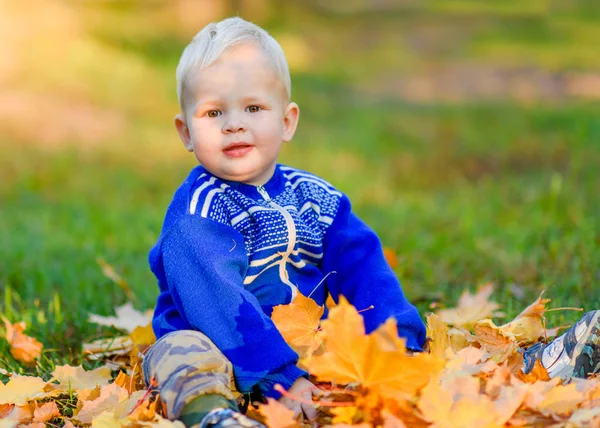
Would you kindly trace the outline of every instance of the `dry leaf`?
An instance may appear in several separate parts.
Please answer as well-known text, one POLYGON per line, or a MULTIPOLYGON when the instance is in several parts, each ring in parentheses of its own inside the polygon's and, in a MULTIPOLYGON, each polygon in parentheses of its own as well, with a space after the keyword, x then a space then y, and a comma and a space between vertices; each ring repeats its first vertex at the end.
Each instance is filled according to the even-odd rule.
POLYGON ((121 428, 122 424, 118 417, 110 410, 106 410, 96 416, 91 423, 91 428, 121 428))
POLYGON ((404 340, 397 337, 397 329, 395 321, 391 319, 370 335, 366 336, 362 316, 341 296, 339 305, 331 310, 328 319, 322 322, 322 327, 325 332, 325 352, 304 361, 310 372, 322 381, 332 381, 342 384, 358 382, 365 387, 387 395, 404 394, 413 395, 441 370, 443 363, 429 354, 420 353, 412 356, 407 354, 404 340), (390 345, 390 337, 395 341, 390 345), (392 344, 395 350, 389 349, 392 344))
POLYGON ((461 326, 467 328, 473 326, 476 322, 486 318, 503 316, 503 313, 496 311, 501 306, 495 302, 488 300, 493 292, 493 285, 488 283, 480 286, 474 296, 465 290, 459 299, 457 307, 452 309, 444 309, 436 312, 442 321, 448 324, 456 326, 461 326))
POLYGON ((82 366, 76 366, 63 365, 61 366, 56 366, 55 370, 52 372, 53 378, 51 379, 59 382, 59 386, 54 388, 66 391, 89 390, 95 389, 97 386, 107 385, 112 378, 111 371, 108 367, 100 367, 90 371, 85 371, 82 366))
POLYGON ((437 358, 441 359, 446 358, 446 353, 448 349, 451 350, 450 341, 448 334, 449 329, 447 325, 442 321, 438 315, 434 314, 428 314, 426 318, 427 322, 427 337, 431 339, 429 346, 429 350, 430 354, 437 358))
POLYGON ((137 404, 128 416, 127 416, 129 420, 139 422, 148 422, 153 421, 156 415, 156 411, 157 401, 150 402, 149 398, 144 401, 144 402, 137 404))
POLYGON ((53 401, 42 404, 40 407, 36 407, 34 411, 34 422, 46 422, 50 420, 61 416, 56 402, 53 401))
POLYGON ((110 316, 106 317, 95 314, 90 314, 88 321, 94 323, 102 325, 111 326, 132 333, 137 326, 147 326, 152 321, 152 310, 145 311, 144 313, 135 310, 131 302, 128 303, 115 309, 117 316, 115 317, 110 316))
POLYGON ((14 374, 6 385, 0 383, 0 404, 14 404, 18 406, 22 406, 26 404, 28 400, 32 400, 45 397, 51 395, 44 390, 47 384, 44 380, 38 377, 15 375, 14 374))
POLYGON ((33 416, 33 412, 32 405, 28 404, 20 406, 12 406, 9 412, 3 415, 0 421, 3 419, 14 421, 16 421, 19 425, 23 425, 31 423, 33 416))
POLYGON ((264 416, 266 420, 266 425, 270 428, 284 428, 293 427, 298 425, 294 417, 294 412, 282 404, 272 398, 268 398, 268 404, 259 406, 259 413, 264 416))
MULTIPOLYGON (((549 381, 550 378, 546 369, 541 363, 538 358, 535 363, 533 368, 531 372, 527 374, 523 373, 520 369, 516 372, 516 376, 521 380, 527 383, 532 383, 540 381, 549 381)), ((522 362, 522 356, 521 359, 522 362)))
POLYGON ((120 336, 109 338, 100 339, 87 343, 83 343, 83 353, 91 360, 96 360, 109 357, 126 355, 130 354, 133 347, 133 342, 130 336, 120 336))
POLYGON ((130 353, 130 364, 134 366, 141 362, 141 357, 146 350, 151 345, 156 342, 156 337, 153 331, 151 323, 147 324, 149 325, 144 326, 140 326, 136 327, 130 335, 133 344, 132 349, 130 353))
POLYGON ((520 345, 537 341, 539 338, 544 336, 545 330, 542 319, 546 309, 544 305, 552 299, 542 299, 543 292, 536 300, 523 311, 512 321, 499 327, 504 332, 511 333, 518 343, 520 345))
POLYGON ((127 404, 129 395, 126 389, 120 387, 114 383, 102 387, 100 391, 100 395, 97 399, 84 402, 81 410, 72 418, 84 424, 92 423, 92 420, 96 417, 107 411, 111 411, 113 413, 123 418, 124 408, 127 404))
POLYGON ((551 389, 544 395, 543 399, 536 409, 545 416, 564 415, 569 414, 576 409, 584 398, 585 393, 577 390, 577 385, 573 383, 566 385, 558 385, 551 389))
POLYGON ((315 301, 298 293, 293 302, 287 305, 279 305, 274 307, 271 318, 283 337, 293 350, 297 352, 300 358, 305 358, 311 355, 317 350, 322 347, 323 341, 323 334, 319 326, 321 317, 324 312, 324 308, 317 305, 315 301))
POLYGON ((331 409, 331 413, 335 416, 332 420, 332 424, 345 424, 352 425, 354 416, 356 415, 358 409, 354 406, 341 406, 339 407, 335 407, 331 409))
POLYGON ((6 339, 10 346, 10 353, 15 359, 26 364, 34 364, 36 359, 40 357, 43 346, 39 341, 23 333, 26 328, 26 324, 23 322, 12 324, 4 317, 2 317, 5 324, 6 332, 6 339))
POLYGON ((486 351, 493 361, 497 363, 501 363, 505 361, 514 353, 518 351, 518 344, 514 337, 498 328, 490 319, 478 321, 474 327, 474 334, 473 339, 486 351))

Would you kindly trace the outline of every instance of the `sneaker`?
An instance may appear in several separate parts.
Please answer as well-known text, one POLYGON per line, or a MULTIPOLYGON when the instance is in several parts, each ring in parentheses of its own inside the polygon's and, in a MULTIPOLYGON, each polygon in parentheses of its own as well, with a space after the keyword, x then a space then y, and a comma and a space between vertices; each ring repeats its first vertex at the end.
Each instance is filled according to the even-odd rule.
POLYGON ((591 374, 600 372, 600 310, 588 312, 568 330, 562 335, 547 344, 537 343, 523 352, 524 362, 523 373, 527 374, 532 371, 536 361, 540 360, 542 365, 547 371, 550 378, 559 377, 563 379, 574 377, 583 378, 591 374))
POLYGON ((218 408, 211 411, 203 417, 199 424, 195 427, 202 428, 217 428, 234 427, 257 428, 266 428, 264 425, 257 421, 248 417, 241 413, 228 408, 218 408))

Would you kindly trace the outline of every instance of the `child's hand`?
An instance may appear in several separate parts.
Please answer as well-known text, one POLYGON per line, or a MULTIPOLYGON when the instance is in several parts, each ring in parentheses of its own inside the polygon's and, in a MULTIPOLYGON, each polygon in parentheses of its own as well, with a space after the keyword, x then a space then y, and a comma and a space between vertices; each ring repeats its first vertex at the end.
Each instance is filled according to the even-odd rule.
MULTIPOLYGON (((308 380, 300 376, 290 388, 288 392, 296 396, 300 397, 311 403, 313 395, 322 395, 323 392, 308 380)), ((302 413, 311 422, 315 420, 317 415, 315 406, 305 403, 283 396, 278 401, 283 404, 291 410, 294 411, 294 417, 296 417, 302 413)))

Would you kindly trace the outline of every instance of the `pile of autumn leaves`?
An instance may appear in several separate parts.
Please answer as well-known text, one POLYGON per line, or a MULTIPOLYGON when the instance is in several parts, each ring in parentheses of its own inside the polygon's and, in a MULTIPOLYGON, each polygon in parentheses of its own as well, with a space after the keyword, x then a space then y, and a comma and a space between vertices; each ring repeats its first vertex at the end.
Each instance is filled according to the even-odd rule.
MULTIPOLYGON (((522 358, 518 348, 557 333, 544 327, 543 318, 548 299, 539 298, 508 324, 497 326, 490 318, 501 315, 497 304, 489 300, 493 290, 491 285, 484 285, 474 295, 463 293, 456 308, 441 310, 427 317, 429 352, 411 355, 397 336, 394 322, 390 320, 370 335, 365 334, 361 314, 344 300, 331 309, 327 320, 319 321, 324 309, 300 294, 292 304, 275 308, 272 318, 286 340, 301 356, 300 364, 311 373, 324 394, 314 401, 319 410, 318 425, 348 426, 417 427, 503 427, 507 426, 600 427, 600 378, 576 379, 566 382, 548 378, 546 371, 538 364, 530 375, 521 374, 522 358)), ((12 375, 8 383, 0 386, 0 427, 57 425, 102 427, 183 426, 166 419, 159 398, 152 388, 145 389, 139 367, 141 353, 154 340, 147 324, 136 327, 126 322, 122 327, 130 333, 111 342, 99 342, 83 346, 91 356, 97 358, 99 349, 105 350, 101 357, 111 366, 85 372, 81 367, 60 366, 56 368, 49 383, 35 377, 12 375), (116 367, 122 369, 113 381, 116 367)), ((268 404, 250 410, 249 415, 262 421, 272 428, 308 426, 305 422, 294 420, 291 412, 271 399, 268 404)), ((15 358, 23 357, 23 349, 35 345, 35 340, 24 335, 21 325, 11 325, 6 321, 6 339, 12 344, 15 358)), ((115 325, 124 320, 121 316, 109 322, 115 325)))

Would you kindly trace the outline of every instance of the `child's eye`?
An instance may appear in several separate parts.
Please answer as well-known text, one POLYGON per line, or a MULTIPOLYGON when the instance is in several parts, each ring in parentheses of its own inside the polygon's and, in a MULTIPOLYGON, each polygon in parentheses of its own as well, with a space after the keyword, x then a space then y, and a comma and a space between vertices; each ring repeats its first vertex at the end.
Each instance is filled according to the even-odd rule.
POLYGON ((211 110, 206 113, 206 114, 208 117, 215 118, 221 115, 221 112, 218 110, 211 110))
POLYGON ((251 113, 256 113, 260 111, 261 109, 261 107, 254 105, 250 105, 252 106, 248 106, 246 110, 251 113))

